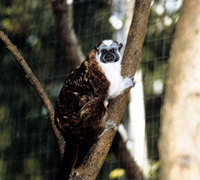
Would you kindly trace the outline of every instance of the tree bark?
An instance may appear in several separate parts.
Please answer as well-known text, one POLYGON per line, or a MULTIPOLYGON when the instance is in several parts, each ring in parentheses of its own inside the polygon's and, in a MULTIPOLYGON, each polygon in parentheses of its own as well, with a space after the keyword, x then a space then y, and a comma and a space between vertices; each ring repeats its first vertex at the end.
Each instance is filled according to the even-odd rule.
POLYGON ((159 148, 161 159, 161 180, 175 180, 173 179, 189 180, 200 179, 200 104, 200 13, 200 0, 184 0, 176 30, 170 53, 168 76, 166 83, 166 92, 164 100, 164 104, 162 110, 161 135, 159 143, 159 148))
MULTIPOLYGON (((151 0, 136 0, 136 3, 133 17, 129 32, 126 46, 122 63, 122 75, 126 76, 129 74, 135 74, 140 57, 143 43, 146 32, 147 25, 150 9, 151 0)), ((85 158, 83 162, 76 170, 74 175, 72 179, 76 179, 80 178, 84 180, 94 180, 98 174, 100 170, 107 155, 113 140, 115 133, 113 130, 110 130, 101 137, 90 149, 88 154, 85 158)), ((129 89, 123 93, 123 94, 109 102, 108 107, 108 115, 106 120, 110 120, 114 121, 118 125, 119 125, 123 111, 127 101, 130 89, 129 89)))

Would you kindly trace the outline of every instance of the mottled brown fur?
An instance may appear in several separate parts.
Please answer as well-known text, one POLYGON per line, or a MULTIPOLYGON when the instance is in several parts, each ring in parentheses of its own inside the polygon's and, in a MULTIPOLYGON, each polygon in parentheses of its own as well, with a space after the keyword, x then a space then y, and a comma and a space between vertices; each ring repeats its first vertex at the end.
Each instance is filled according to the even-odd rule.
POLYGON ((98 66, 95 55, 96 55, 96 51, 93 49, 90 53, 88 58, 75 70, 70 74, 69 78, 64 85, 56 102, 56 110, 55 117, 56 123, 66 139, 72 140, 76 142, 87 140, 93 140, 103 131, 104 125, 102 119, 105 114, 106 109, 104 105, 104 101, 108 94, 109 86, 109 82, 106 78, 101 68, 98 66))
POLYGON ((103 118, 106 112, 106 108, 104 105, 104 101, 108 94, 110 82, 106 79, 105 75, 100 67, 97 63, 96 58, 96 51, 93 49, 90 53, 87 59, 76 69, 70 74, 69 79, 65 83, 56 102, 55 115, 55 122, 58 128, 63 135, 66 141, 66 147, 60 171, 58 175, 58 180, 64 180, 68 179, 70 174, 74 168, 77 161, 81 161, 88 149, 92 142, 94 142, 104 129, 104 125, 103 118))

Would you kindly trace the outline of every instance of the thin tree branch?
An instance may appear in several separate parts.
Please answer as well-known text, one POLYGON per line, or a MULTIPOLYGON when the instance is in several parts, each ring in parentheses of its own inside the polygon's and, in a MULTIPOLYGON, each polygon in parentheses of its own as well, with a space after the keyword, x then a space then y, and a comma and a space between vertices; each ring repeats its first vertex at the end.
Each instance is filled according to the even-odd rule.
POLYGON ((14 57, 25 73, 25 76, 29 81, 33 87, 36 91, 43 103, 48 113, 54 133, 57 139, 59 147, 61 157, 63 156, 65 147, 65 143, 64 139, 61 134, 58 130, 54 122, 54 109, 47 95, 38 79, 35 76, 29 66, 26 62, 19 51, 16 47, 5 34, 4 32, 0 30, 0 39, 3 41, 7 48, 11 53, 14 57))
MULTIPOLYGON (((146 32, 148 19, 150 11, 151 0, 136 0, 136 3, 134 13, 128 36, 127 43, 124 54, 122 65, 123 69, 122 70, 122 75, 135 74, 140 57, 143 43, 146 32)), ((104 162, 109 150, 116 132, 112 130, 110 130, 90 148, 88 155, 85 158, 83 162, 76 170, 73 178, 76 179, 80 178, 84 180, 94 180, 97 176, 104 162)), ((114 121, 118 125, 119 125, 123 111, 125 107, 128 97, 130 89, 129 89, 118 97, 110 101, 108 105, 108 115, 106 120, 110 120, 114 121)))

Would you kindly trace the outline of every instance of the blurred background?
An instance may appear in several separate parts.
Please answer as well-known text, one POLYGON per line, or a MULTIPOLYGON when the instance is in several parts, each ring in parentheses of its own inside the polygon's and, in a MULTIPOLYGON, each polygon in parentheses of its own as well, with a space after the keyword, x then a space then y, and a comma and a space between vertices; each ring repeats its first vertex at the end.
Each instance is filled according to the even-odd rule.
MULTIPOLYGON (((53 104, 58 95, 65 79, 69 72, 84 59, 97 42, 103 39, 115 39, 125 44, 126 38, 133 12, 134 1, 128 0, 76 0, 72 1, 28 0, 0 0, 0 29, 4 31, 21 52, 35 74, 39 79, 50 98, 53 104), (66 6, 59 6, 60 4, 64 3, 66 6)), ((60 161, 56 140, 53 134, 47 113, 36 93, 25 78, 23 72, 3 43, 0 41, 0 180, 54 180, 60 161)), ((151 12, 150 16, 140 64, 136 77, 136 86, 131 92, 130 98, 122 120, 124 130, 129 142, 129 148, 136 162, 143 172, 146 178, 154 180, 159 179, 159 169, 160 165, 157 142, 159 137, 160 113, 164 90, 164 84, 170 47, 176 23, 178 19, 182 0, 153 0, 151 6, 151 12)), ((111 149, 100 173, 97 179, 101 180, 116 179, 128 179, 127 172, 119 157, 120 151, 115 151, 119 140, 114 140, 114 145, 111 149)))

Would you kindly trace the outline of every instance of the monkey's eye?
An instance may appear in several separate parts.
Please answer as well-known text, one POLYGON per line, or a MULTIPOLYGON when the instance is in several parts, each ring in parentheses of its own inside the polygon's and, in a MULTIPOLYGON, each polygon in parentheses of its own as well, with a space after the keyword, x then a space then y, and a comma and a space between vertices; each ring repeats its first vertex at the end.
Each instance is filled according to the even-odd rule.
POLYGON ((111 49, 110 52, 113 53, 114 53, 114 49, 111 49))
POLYGON ((107 50, 105 49, 102 51, 105 55, 107 52, 107 50))

